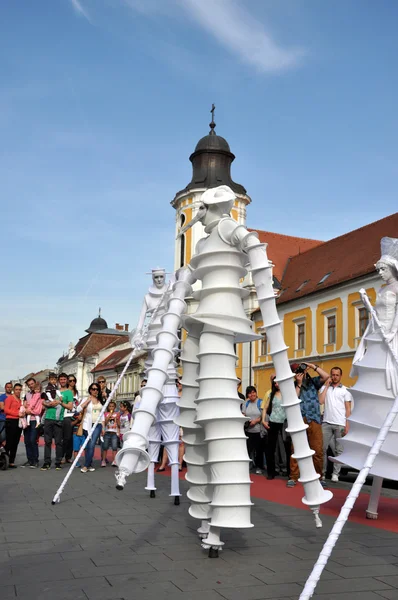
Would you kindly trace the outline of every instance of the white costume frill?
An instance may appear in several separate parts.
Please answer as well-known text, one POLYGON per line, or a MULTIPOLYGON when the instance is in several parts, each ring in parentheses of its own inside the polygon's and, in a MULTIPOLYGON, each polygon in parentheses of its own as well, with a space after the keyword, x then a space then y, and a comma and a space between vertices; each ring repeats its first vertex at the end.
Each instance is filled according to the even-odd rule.
MULTIPOLYGON (((358 376, 357 382, 350 390, 354 399, 354 408, 349 420, 350 424, 349 432, 342 440, 344 451, 338 458, 338 462, 345 464, 358 469, 362 468, 379 430, 392 406, 393 401, 398 394, 398 368, 386 344, 379 328, 371 321, 367 328, 355 354, 351 376, 358 376)), ((369 474, 398 481, 398 418, 396 418, 393 425, 369 474)), ((378 292, 375 307, 377 315, 384 328, 388 332, 396 314, 398 293, 398 284, 395 285, 397 293, 384 287, 378 292)), ((398 335, 390 342, 394 350, 398 353, 398 335)))
MULTIPOLYGON (((198 243, 197 252, 191 261, 194 278, 202 281, 202 288, 193 295, 199 302, 197 312, 184 318, 184 325, 189 334, 181 357, 183 368, 183 387, 178 424, 182 426, 187 468, 187 481, 191 484, 187 495, 191 502, 190 513, 193 517, 204 520, 210 519, 212 529, 221 527, 236 528, 252 527, 250 516, 251 505, 250 492, 249 460, 243 426, 245 419, 240 410, 241 401, 237 393, 236 360, 234 343, 254 340, 260 337, 251 330, 251 323, 244 311, 242 300, 248 292, 240 287, 240 280, 247 272, 245 266, 247 258, 241 251, 222 240, 217 227, 206 229, 211 234, 198 243)), ((211 546, 213 540, 211 535, 204 541, 211 546)), ((206 527, 203 522, 199 533, 204 534, 206 527)))

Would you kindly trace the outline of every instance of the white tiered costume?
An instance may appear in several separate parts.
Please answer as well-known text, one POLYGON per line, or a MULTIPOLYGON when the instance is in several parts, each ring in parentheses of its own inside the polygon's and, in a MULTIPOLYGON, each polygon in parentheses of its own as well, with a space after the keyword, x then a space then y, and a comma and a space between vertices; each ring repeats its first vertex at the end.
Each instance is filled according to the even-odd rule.
MULTIPOLYGON (((354 399, 354 409, 349 419, 350 424, 349 432, 342 441, 345 451, 337 458, 339 462, 358 469, 362 468, 379 430, 392 406, 393 401, 398 394, 398 367, 382 336, 380 329, 371 319, 357 350, 353 362, 352 376, 358 375, 357 383, 350 389, 354 399)), ((386 285, 378 291, 374 308, 380 323, 393 350, 398 354, 398 239, 384 237, 381 241, 381 258, 375 266, 386 285)), ((374 477, 372 493, 367 514, 368 518, 377 518, 377 507, 383 478, 398 480, 398 418, 396 418, 378 455, 370 472, 374 477)))
POLYGON ((183 392, 179 402, 180 414, 177 422, 184 429, 185 459, 188 469, 186 479, 191 485, 187 496, 191 502, 190 514, 202 522, 198 531, 203 540, 203 547, 210 548, 209 556, 215 556, 223 544, 220 539, 220 528, 251 528, 250 514, 251 510, 249 464, 240 405, 237 389, 235 342, 257 339, 244 312, 242 299, 246 293, 238 282, 247 273, 246 264, 250 266, 284 404, 288 421, 288 430, 292 437, 305 491, 303 502, 313 509, 317 526, 321 526, 318 514, 320 505, 332 497, 331 492, 323 489, 315 472, 306 434, 307 425, 303 421, 283 338, 281 323, 277 313, 272 281, 272 264, 267 258, 266 245, 260 243, 256 234, 237 224, 229 215, 236 196, 228 186, 206 190, 196 217, 181 230, 180 234, 200 220, 209 236, 200 241, 189 268, 178 272, 153 352, 153 364, 148 370, 148 378, 132 429, 125 437, 125 444, 116 459, 119 469, 116 475, 118 489, 123 489, 127 475, 145 469, 150 459, 145 450, 149 430, 155 416, 178 327, 186 308, 184 299, 191 291, 190 285, 197 279, 202 280, 202 288, 197 294, 199 305, 196 313, 187 317, 184 324, 188 333, 181 358, 183 366, 183 392))
MULTIPOLYGON (((151 498, 155 497, 155 465, 158 461, 159 451, 162 442, 167 452, 171 469, 171 496, 175 496, 175 504, 179 504, 180 493, 179 488, 179 463, 178 459, 179 439, 179 428, 175 423, 179 413, 177 405, 178 393, 175 381, 177 377, 173 352, 167 367, 168 378, 162 389, 163 396, 156 413, 156 417, 150 428, 148 436, 148 452, 151 461, 148 467, 147 484, 146 489, 150 491, 151 498)), ((133 346, 143 327, 146 319, 150 319, 156 310, 155 318, 149 323, 147 343, 148 357, 145 364, 146 370, 146 376, 153 363, 152 351, 157 342, 157 335, 162 327, 162 318, 166 309, 168 290, 168 286, 165 280, 165 270, 160 268, 152 269, 153 284, 145 296, 137 327, 130 335, 133 346)), ((175 345, 175 352, 178 348, 178 338, 175 345)), ((134 410, 134 416, 139 407, 139 404, 134 410)))

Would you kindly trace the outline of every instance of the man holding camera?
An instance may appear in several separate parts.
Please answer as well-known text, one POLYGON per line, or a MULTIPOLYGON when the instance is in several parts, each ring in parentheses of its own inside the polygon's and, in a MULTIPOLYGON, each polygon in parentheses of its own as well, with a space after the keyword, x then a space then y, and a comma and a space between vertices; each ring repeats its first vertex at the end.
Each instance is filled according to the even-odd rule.
MULTIPOLYGON (((313 457, 314 467, 317 473, 322 477, 323 471, 323 440, 319 399, 317 394, 324 382, 328 379, 329 374, 317 365, 310 363, 295 363, 290 366, 295 375, 295 382, 296 392, 301 401, 301 412, 305 423, 308 424, 307 435, 310 448, 315 452, 313 457), (316 373, 316 377, 311 377, 308 372, 308 369, 312 369, 316 373)), ((287 483, 287 487, 294 487, 297 483, 299 476, 299 472, 297 460, 291 457, 290 462, 290 478, 287 483)), ((322 485, 326 485, 324 481, 321 481, 322 485)))

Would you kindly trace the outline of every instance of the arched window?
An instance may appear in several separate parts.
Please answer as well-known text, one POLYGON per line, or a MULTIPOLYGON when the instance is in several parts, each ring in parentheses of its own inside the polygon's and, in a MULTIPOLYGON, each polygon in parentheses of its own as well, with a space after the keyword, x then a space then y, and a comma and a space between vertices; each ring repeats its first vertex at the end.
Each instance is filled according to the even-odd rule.
MULTIPOLYGON (((180 267, 183 267, 185 264, 185 234, 183 234, 180 238, 180 267)), ((181 214, 180 219, 180 229, 183 227, 185 222, 186 218, 184 214, 181 214)))

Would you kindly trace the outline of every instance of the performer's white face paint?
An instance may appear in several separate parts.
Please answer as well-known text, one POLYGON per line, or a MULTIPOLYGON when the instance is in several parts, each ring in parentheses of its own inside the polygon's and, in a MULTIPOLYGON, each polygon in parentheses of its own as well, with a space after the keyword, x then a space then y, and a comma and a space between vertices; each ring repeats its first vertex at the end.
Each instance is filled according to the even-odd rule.
POLYGON ((392 268, 387 264, 383 262, 379 262, 378 264, 377 262, 377 269, 378 273, 383 280, 387 282, 395 280, 396 278, 392 268))
POLYGON ((155 286, 159 289, 163 287, 165 280, 165 275, 160 273, 156 273, 158 274, 153 275, 153 281, 155 286))

